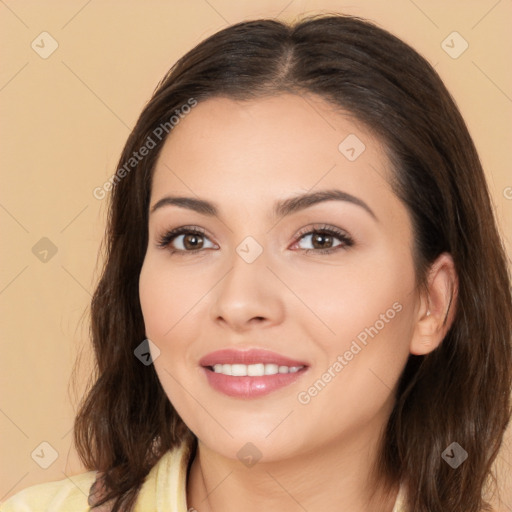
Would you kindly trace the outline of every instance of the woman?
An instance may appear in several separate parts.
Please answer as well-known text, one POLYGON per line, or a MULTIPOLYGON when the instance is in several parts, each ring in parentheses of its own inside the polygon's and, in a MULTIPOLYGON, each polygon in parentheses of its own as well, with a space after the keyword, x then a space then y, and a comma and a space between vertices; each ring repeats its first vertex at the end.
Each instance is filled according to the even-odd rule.
POLYGON ((176 63, 159 85, 129 137, 113 179, 105 267, 92 302, 92 335, 98 367, 97 377, 76 418, 75 443, 88 472, 69 480, 35 486, 13 496, 1 510, 25 510, 20 503, 51 510, 188 510, 209 511, 294 510, 406 511, 425 512, 489 510, 484 493, 510 414, 512 307, 505 255, 497 232, 482 168, 464 121, 438 75, 422 57, 397 38, 363 19, 345 16, 310 17, 292 26, 269 19, 236 24, 205 40, 176 63))

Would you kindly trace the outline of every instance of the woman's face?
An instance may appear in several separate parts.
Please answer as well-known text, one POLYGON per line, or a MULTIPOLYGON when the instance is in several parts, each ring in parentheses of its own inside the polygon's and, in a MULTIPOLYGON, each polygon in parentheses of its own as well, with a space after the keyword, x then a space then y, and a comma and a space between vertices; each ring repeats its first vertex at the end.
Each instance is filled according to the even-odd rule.
POLYGON ((200 103, 171 131, 157 162, 151 191, 148 247, 140 277, 140 297, 147 336, 160 352, 154 351, 154 366, 165 392, 185 423, 205 446, 226 457, 278 460, 332 447, 336 443, 363 450, 376 439, 391 411, 395 386, 408 356, 418 305, 412 256, 412 227, 406 210, 387 184, 392 171, 380 142, 359 124, 316 96, 281 95, 243 102, 218 97, 200 103), (168 231, 183 227, 190 232, 165 238, 168 231))

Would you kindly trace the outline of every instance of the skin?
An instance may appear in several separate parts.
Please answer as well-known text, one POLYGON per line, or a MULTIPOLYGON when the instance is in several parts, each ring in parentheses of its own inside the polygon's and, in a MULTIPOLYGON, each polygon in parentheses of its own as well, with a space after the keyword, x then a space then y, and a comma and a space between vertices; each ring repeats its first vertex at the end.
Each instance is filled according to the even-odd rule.
POLYGON ((392 512, 398 484, 386 495, 381 478, 372 473, 382 432, 393 406, 395 386, 410 353, 427 354, 441 342, 453 317, 453 307, 446 324, 442 325, 451 295, 456 292, 456 279, 450 255, 442 254, 432 267, 426 292, 417 290, 412 256, 413 238, 409 214, 387 183, 392 171, 380 141, 352 117, 337 110, 321 98, 286 94, 242 102, 224 98, 209 99, 196 106, 173 130, 163 148, 155 168, 149 210, 166 195, 197 197, 216 203, 219 213, 212 217, 173 204, 157 209, 149 217, 149 244, 140 277, 140 299, 148 338, 162 351, 153 364, 167 396, 200 443, 187 482, 187 505, 200 511, 259 511, 263 501, 267 511, 327 511, 332 510, 392 512), (214 350, 232 348, 264 348, 308 363, 308 369, 295 383, 258 399, 229 398, 210 387, 197 361, 214 350), (397 302, 402 308, 338 373, 306 405, 298 401, 298 393, 306 391, 349 349, 359 333, 372 326, 397 302), (361 206, 349 202, 329 200, 280 218, 271 215, 274 202, 308 192, 339 189, 364 201, 375 214, 376 220, 361 206), (195 253, 171 253, 171 248, 184 250, 183 235, 166 248, 158 247, 158 238, 169 229, 191 224, 206 230, 202 249, 195 253), (353 246, 340 246, 337 237, 327 241, 339 250, 321 255, 310 237, 297 234, 325 224, 342 229, 354 239, 353 246), (337 148, 348 134, 355 134, 367 147, 355 161, 349 161, 337 148), (248 264, 235 249, 249 235, 264 249, 254 262, 248 264), (262 457, 253 467, 245 467, 236 454, 248 441, 257 447, 262 457))

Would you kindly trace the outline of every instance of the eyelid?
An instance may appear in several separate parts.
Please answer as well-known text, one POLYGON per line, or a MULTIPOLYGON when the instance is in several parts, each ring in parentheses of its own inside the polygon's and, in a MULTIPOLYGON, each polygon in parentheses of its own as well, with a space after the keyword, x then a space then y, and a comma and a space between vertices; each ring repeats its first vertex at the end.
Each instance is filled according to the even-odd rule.
POLYGON ((318 223, 310 225, 300 229, 295 238, 300 239, 303 235, 309 234, 313 232, 330 232, 335 233, 340 236, 346 236, 347 238, 351 238, 348 232, 342 229, 335 226, 323 223, 318 223))

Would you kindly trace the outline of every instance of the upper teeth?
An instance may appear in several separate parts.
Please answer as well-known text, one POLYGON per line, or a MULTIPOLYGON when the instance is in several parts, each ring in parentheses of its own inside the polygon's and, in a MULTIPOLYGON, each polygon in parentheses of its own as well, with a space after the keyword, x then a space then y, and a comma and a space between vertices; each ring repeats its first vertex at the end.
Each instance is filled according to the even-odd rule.
POLYGON ((296 366, 292 367, 284 366, 280 366, 276 364, 266 364, 261 363, 257 364, 248 365, 242 364, 217 364, 213 366, 214 373, 221 373, 225 375, 238 376, 254 376, 273 375, 279 373, 293 373, 298 371, 304 366, 296 366))

